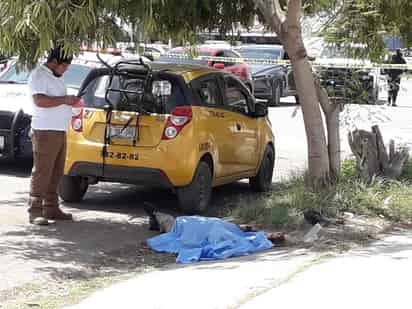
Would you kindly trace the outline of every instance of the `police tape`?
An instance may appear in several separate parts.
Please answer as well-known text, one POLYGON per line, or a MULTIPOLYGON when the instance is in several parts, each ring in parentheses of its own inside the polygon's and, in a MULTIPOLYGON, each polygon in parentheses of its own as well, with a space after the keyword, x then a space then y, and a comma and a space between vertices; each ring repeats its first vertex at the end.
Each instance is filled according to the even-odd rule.
MULTIPOLYGON (((142 54, 152 56, 154 60, 165 60, 165 58, 184 59, 198 61, 206 61, 226 63, 241 63, 267 65, 274 65, 291 66, 290 60, 270 59, 258 58, 236 57, 207 56, 192 56, 188 54, 178 54, 174 53, 162 54, 154 52, 145 52, 142 54)), ((348 69, 371 70, 375 69, 394 70, 412 70, 412 64, 397 64, 377 63, 367 62, 360 60, 355 60, 355 62, 347 61, 331 62, 333 61, 309 61, 313 67, 319 67, 348 69)))

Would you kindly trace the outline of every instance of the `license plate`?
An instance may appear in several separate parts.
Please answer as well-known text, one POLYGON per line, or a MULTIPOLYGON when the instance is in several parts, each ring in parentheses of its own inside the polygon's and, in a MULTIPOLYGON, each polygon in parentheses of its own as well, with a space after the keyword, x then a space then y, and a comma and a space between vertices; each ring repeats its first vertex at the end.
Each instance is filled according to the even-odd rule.
POLYGON ((113 139, 133 139, 138 137, 136 135, 135 137, 136 129, 135 127, 129 127, 131 126, 125 127, 120 125, 118 126, 111 126, 110 129, 110 138, 113 139))
POLYGON ((5 146, 5 137, 4 136, 0 136, 0 150, 3 150, 5 146))

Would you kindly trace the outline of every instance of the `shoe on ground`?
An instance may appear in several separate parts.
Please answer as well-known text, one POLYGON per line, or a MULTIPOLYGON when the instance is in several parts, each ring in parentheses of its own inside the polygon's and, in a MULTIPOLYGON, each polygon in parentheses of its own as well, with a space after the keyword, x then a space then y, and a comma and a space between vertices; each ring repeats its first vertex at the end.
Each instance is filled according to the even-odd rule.
POLYGON ((43 210, 43 217, 50 220, 65 220, 69 221, 73 220, 73 218, 72 214, 63 212, 59 207, 45 207, 43 210))
POLYGON ((30 215, 29 218, 29 223, 34 225, 43 226, 49 225, 50 222, 45 218, 41 216, 37 215, 38 216, 32 215, 30 215))

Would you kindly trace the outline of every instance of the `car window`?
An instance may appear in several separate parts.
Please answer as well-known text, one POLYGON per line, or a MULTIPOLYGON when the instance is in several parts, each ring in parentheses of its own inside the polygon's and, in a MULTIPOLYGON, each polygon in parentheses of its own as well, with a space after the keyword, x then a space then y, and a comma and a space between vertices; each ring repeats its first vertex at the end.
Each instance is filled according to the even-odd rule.
POLYGON ((79 89, 83 80, 88 74, 91 70, 91 67, 86 66, 77 64, 71 64, 68 69, 63 75, 63 79, 67 87, 77 89, 79 89))
POLYGON ((217 81, 213 79, 208 79, 210 80, 206 80, 200 81, 195 90, 197 91, 201 99, 203 105, 215 106, 220 105, 220 101, 219 90, 218 86, 217 81))
MULTIPOLYGON (((176 107, 186 105, 185 97, 182 90, 179 85, 171 80, 172 88, 171 95, 163 98, 157 98, 153 96, 151 92, 149 93, 146 92, 140 102, 137 100, 141 97, 137 94, 129 93, 127 94, 116 91, 109 91, 107 95, 109 102, 106 101, 106 92, 109 85, 109 75, 103 75, 92 81, 87 87, 83 99, 86 107, 101 108, 110 102, 116 110, 124 110, 133 111, 133 104, 139 104, 146 112, 169 113, 176 107)), ((124 78, 120 79, 119 76, 114 76, 111 86, 113 90, 125 89, 129 91, 143 91, 143 82, 141 79, 131 78, 124 78)))
POLYGON ((248 101, 248 97, 243 90, 241 85, 234 77, 226 76, 224 80, 225 84, 225 105, 231 110, 245 114, 249 113, 248 101))
POLYGON ((272 60, 276 60, 282 58, 282 52, 280 49, 276 49, 250 48, 243 48, 239 51, 243 57, 248 58, 267 59, 272 60))
MULTIPOLYGON (((225 50, 224 53, 224 57, 235 58, 239 58, 239 55, 234 52, 230 50, 225 50)), ((237 62, 231 61, 230 62, 226 62, 226 66, 232 66, 237 64, 237 62)))

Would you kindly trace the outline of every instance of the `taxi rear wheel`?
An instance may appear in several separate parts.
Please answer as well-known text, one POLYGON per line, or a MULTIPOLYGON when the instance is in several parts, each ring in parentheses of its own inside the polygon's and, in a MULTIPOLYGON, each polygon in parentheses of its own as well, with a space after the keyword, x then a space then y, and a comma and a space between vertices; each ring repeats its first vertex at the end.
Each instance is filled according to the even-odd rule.
POLYGON ((273 172, 274 168, 275 156, 273 148, 269 145, 267 145, 257 174, 255 177, 251 177, 249 180, 250 185, 253 190, 259 192, 266 192, 270 190, 272 182, 273 172))
POLYGON ((60 197, 66 202, 80 202, 83 198, 88 188, 88 184, 87 179, 77 176, 68 176, 64 175, 61 180, 58 191, 60 197))
POLYGON ((210 200, 212 189, 212 176, 211 169, 208 163, 204 161, 201 161, 198 166, 192 181, 189 185, 182 187, 176 189, 180 207, 185 213, 192 214, 196 214, 204 212, 207 208, 210 200))

